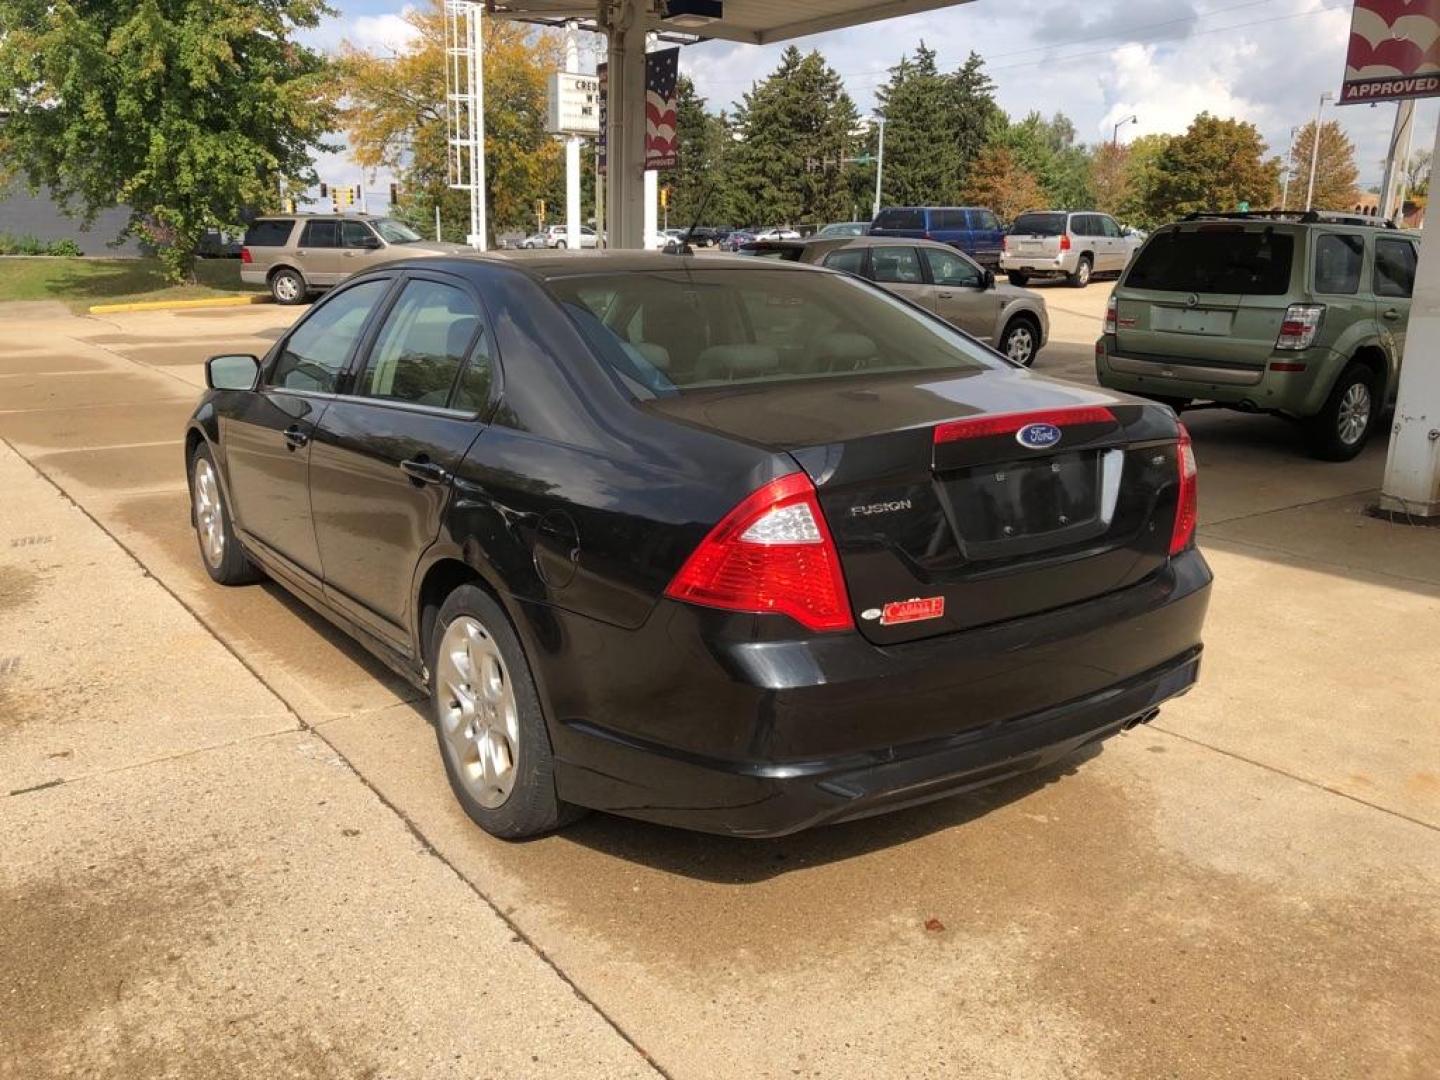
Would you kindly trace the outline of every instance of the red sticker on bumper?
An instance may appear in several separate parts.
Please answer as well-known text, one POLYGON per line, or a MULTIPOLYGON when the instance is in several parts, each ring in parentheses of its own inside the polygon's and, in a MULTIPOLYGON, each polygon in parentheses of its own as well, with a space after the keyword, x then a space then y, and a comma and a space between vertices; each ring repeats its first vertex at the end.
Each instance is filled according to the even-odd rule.
POLYGON ((887 603, 883 608, 880 621, 882 625, 887 626, 939 618, 944 615, 944 596, 887 603))

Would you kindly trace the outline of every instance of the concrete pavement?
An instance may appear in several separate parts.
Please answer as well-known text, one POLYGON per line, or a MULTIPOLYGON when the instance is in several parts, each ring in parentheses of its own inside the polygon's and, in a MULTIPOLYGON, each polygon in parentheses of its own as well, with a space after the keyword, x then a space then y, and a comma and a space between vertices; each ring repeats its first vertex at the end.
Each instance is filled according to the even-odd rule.
MULTIPOLYGON (((1382 446, 1343 466, 1310 462, 1287 426, 1264 419, 1193 413, 1201 470, 1202 543, 1217 572, 1202 686, 1156 721, 1054 771, 946 803, 767 843, 727 841, 593 815, 561 835, 512 846, 485 838, 455 806, 415 694, 273 586, 220 590, 203 574, 189 529, 179 436, 209 351, 266 348, 292 313, 267 309, 82 318, 38 312, 0 344, 0 492, 0 792, 6 852, 0 887, 1 964, 1 1064, 17 1075, 518 1075, 825 1076, 1127 1077, 1440 1076, 1440 667, 1440 533, 1381 524, 1361 512, 1380 481, 1382 446)), ((1087 380, 1107 283, 1083 291, 1045 287, 1054 333, 1038 369, 1087 380)))

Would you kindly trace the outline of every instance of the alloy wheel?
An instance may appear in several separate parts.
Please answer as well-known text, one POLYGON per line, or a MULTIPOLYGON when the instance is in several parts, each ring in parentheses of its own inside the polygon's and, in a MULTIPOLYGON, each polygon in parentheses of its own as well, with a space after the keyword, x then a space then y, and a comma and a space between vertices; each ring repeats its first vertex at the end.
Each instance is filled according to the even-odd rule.
POLYGON ((284 303, 291 303, 299 298, 299 284, 296 278, 290 274, 280 274, 274 279, 273 287, 276 298, 284 303))
POLYGON ((1341 442, 1347 446, 1353 446, 1362 438, 1369 425, 1372 406, 1370 391, 1364 383, 1356 382, 1347 388, 1340 401, 1337 413, 1337 433, 1341 442))
POLYGON ((446 627, 439 649, 436 672, 440 723, 455 771, 469 794, 483 807, 494 810, 506 802, 515 784, 519 757, 519 716, 517 702, 508 671, 495 639, 477 619, 462 614, 446 627))
POLYGON ((193 497, 196 526, 203 554, 210 566, 216 569, 220 567, 225 555, 225 540, 223 519, 218 484, 213 466, 203 456, 196 460, 193 472, 193 497))
POLYGON ((1013 361, 1023 366, 1029 366, 1034 356, 1034 336, 1028 326, 1021 325, 1012 330, 1006 341, 1006 355, 1013 361))

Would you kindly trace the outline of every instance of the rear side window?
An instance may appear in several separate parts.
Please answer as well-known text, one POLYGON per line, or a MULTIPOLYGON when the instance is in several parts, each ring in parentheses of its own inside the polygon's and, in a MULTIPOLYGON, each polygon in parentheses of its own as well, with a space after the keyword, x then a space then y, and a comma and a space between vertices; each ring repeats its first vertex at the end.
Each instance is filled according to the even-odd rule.
POLYGON ((856 274, 863 274, 865 253, 863 249, 843 249, 831 253, 824 259, 824 265, 830 268, 856 274))
POLYGON ((912 247, 886 247, 872 249, 871 254, 872 277, 876 282, 889 283, 924 284, 924 278, 921 269, 917 250, 912 247))
POLYGON ((953 231, 967 228, 965 211, 954 209, 939 209, 931 211, 931 228, 935 230, 953 231))
POLYGON ((461 289, 435 281, 413 280, 407 283, 385 320, 356 386, 357 395, 443 408, 448 403, 451 389, 482 319, 475 301, 461 289))
POLYGON ((316 248, 334 248, 340 246, 340 222, 333 221, 313 221, 307 223, 301 238, 301 246, 316 248))
POLYGON ((254 222, 245 233, 243 244, 248 247, 280 247, 286 244, 294 227, 294 220, 261 219, 254 222))
POLYGON ((1061 235, 1065 231, 1067 215, 1060 213, 1052 213, 1038 212, 1021 214, 1016 218, 1009 231, 1011 235, 1024 235, 1049 237, 1061 235))
POLYGON ((382 279, 362 283, 337 293, 316 307, 290 335, 275 365, 269 384, 275 387, 322 393, 333 393, 339 375, 344 368, 370 313, 390 287, 390 280, 382 279))
POLYGON ((1354 294, 1358 292, 1364 255, 1364 237, 1352 234, 1322 234, 1317 238, 1315 254, 1314 287, 1316 292, 1332 294, 1354 294))
POLYGON ((1412 296, 1417 262, 1416 250, 1409 241, 1395 239, 1377 238, 1375 245, 1374 291, 1377 296, 1408 298, 1412 296))
POLYGON ((1256 295, 1282 295, 1289 291, 1294 245, 1292 234, 1267 230, 1248 231, 1240 226, 1216 229, 1172 230, 1157 235, 1143 248, 1125 279, 1127 287, 1159 291, 1256 295))
POLYGON ((916 230, 924 231, 926 227, 924 211, 915 209, 885 209, 874 219, 873 228, 880 229, 916 230))

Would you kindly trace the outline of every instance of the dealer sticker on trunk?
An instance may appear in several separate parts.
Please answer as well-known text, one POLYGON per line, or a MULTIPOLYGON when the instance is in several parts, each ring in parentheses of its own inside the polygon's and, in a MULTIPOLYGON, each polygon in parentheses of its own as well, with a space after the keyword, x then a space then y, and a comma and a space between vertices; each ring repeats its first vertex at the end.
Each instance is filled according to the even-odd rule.
MULTIPOLYGON (((887 603, 879 613, 879 620, 882 627, 939 618, 943 616, 945 603, 943 595, 929 598, 914 598, 907 600, 887 603)), ((871 612, 867 611, 865 615, 870 616, 871 612)))

